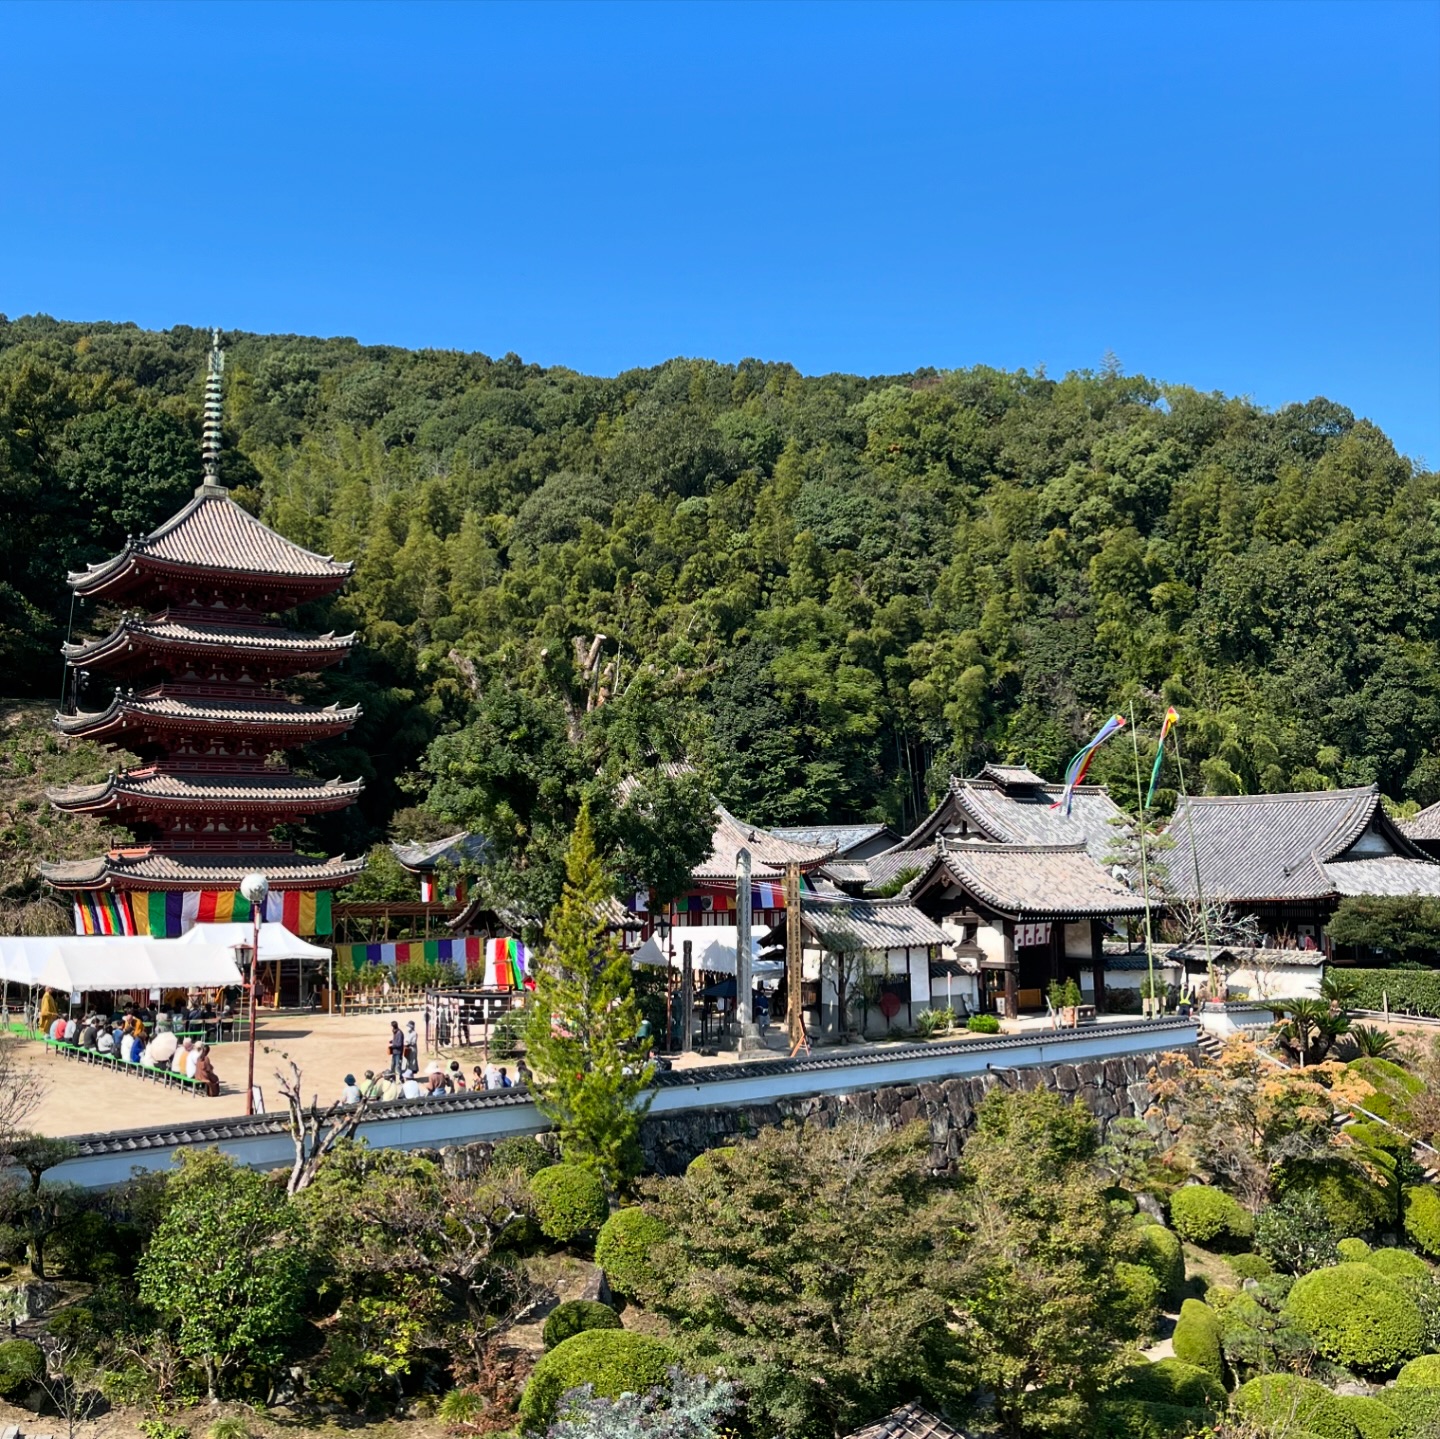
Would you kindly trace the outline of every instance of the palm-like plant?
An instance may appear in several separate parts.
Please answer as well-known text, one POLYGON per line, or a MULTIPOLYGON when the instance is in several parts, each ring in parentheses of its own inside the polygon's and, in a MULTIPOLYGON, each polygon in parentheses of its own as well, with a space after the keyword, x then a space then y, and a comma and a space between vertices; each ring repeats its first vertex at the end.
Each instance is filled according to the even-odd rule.
POLYGON ((1320 995, 1336 1012, 1348 1010, 1360 992, 1360 983, 1354 976, 1332 968, 1326 972, 1320 983, 1320 995))
POLYGON ((1360 1024, 1352 1026, 1348 1035, 1357 1057, 1386 1058, 1394 1059, 1400 1047, 1395 1036, 1373 1025, 1360 1024))
POLYGON ((1279 1031, 1279 1040, 1303 1065, 1321 1062, 1337 1038, 1350 1030, 1348 1015, 1333 1012, 1330 1003, 1323 999, 1302 998, 1287 1002, 1284 1008, 1286 1018, 1279 1031))

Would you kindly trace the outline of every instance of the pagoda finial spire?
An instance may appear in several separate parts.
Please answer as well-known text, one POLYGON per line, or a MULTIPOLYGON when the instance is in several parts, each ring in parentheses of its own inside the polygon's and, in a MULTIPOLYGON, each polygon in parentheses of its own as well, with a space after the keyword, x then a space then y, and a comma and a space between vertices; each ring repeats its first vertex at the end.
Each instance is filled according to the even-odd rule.
POLYGON ((219 474, 222 422, 222 382, 224 359, 220 331, 217 327, 212 333, 212 344, 205 387, 202 450, 204 480, 200 491, 223 489, 219 474))

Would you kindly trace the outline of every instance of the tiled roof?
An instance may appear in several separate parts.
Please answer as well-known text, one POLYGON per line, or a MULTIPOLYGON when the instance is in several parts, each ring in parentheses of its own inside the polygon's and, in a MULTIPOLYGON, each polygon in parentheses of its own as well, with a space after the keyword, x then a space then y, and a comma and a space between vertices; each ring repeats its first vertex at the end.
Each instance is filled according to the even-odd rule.
POLYGON ((1424 809, 1409 819, 1399 822, 1399 827, 1404 834, 1413 841, 1432 842, 1440 841, 1440 801, 1424 809))
POLYGON ((391 843, 389 847, 397 860, 406 869, 423 872, 431 871, 442 863, 457 864, 465 860, 484 861, 489 858, 491 847, 485 836, 464 831, 460 831, 441 840, 428 843, 391 843))
POLYGON ((1008 916, 1035 919, 1078 918, 1143 913, 1144 899, 1117 881, 1090 857, 1083 845, 1056 846, 954 843, 940 854, 926 875, 916 881, 912 892, 919 893, 930 884, 942 866, 965 891, 990 908, 1008 916))
POLYGON ((717 803, 716 822, 710 855, 693 869, 692 876, 695 880, 734 881, 736 873, 736 858, 741 848, 749 848, 752 860, 752 876, 769 880, 782 877, 787 864, 799 863, 803 871, 816 867, 834 852, 829 848, 782 839, 759 827, 746 825, 717 803))
POLYGON ((1326 964, 1326 955, 1320 949, 1304 950, 1296 948, 1258 947, 1253 949, 1240 946, 1194 944, 1168 947, 1163 951, 1167 957, 1176 962, 1210 963, 1212 959, 1216 963, 1228 968, 1296 968, 1320 966, 1326 964))
POLYGON ((1386 856, 1341 862, 1333 861, 1325 863, 1323 867, 1336 893, 1342 896, 1368 895, 1387 896, 1404 896, 1411 895, 1440 896, 1440 864, 1403 856, 1386 856))
POLYGON ((828 899, 806 896, 801 905, 803 924, 826 948, 836 952, 873 951, 944 945, 950 939, 944 930, 916 907, 898 900, 828 899))
POLYGON ((69 582, 79 594, 93 593, 148 559, 169 566, 279 579, 309 581, 342 581, 352 573, 354 564, 337 562, 331 557, 319 555, 289 541, 240 508, 222 488, 203 484, 189 504, 147 536, 130 540, 119 554, 82 572, 71 572, 69 582))
POLYGON ((1109 852, 1126 829, 1126 817, 1102 785, 1081 785, 1075 789, 1069 816, 1059 806, 1065 786, 1045 782, 1021 767, 987 766, 980 776, 968 779, 952 778, 947 794, 925 819, 890 852, 915 850, 931 843, 939 833, 962 824, 994 843, 1060 845, 1082 843, 1097 862, 1106 863, 1109 852), (989 776, 997 773, 1007 775, 1003 783, 989 776))
POLYGON ((1049 782, 1024 765, 999 764, 991 762, 984 766, 978 778, 992 780, 1006 787, 1013 786, 1044 787, 1049 782))
POLYGON ((337 704, 325 707, 304 706, 280 701, 270 702, 209 700, 201 704, 164 694, 149 696, 116 696, 104 711, 80 712, 73 715, 56 714, 56 725, 66 734, 83 734, 105 727, 118 718, 134 716, 135 721, 179 729, 203 728, 212 725, 233 725, 270 730, 330 730, 351 726, 361 713, 359 705, 343 708, 337 704))
POLYGON ((1167 832, 1174 846, 1164 858, 1170 892, 1194 896, 1197 858, 1201 885, 1208 900, 1239 901, 1319 899, 1338 893, 1430 893, 1429 888, 1394 888, 1406 884, 1428 884, 1431 880, 1425 858, 1384 815, 1376 786, 1340 790, 1245 796, 1182 797, 1167 832), (1426 866, 1425 872, 1402 868, 1389 857, 1340 859, 1372 825, 1411 864, 1426 866))
POLYGON ((47 791, 47 798, 61 809, 92 809, 100 807, 125 807, 122 802, 153 803, 166 807, 217 804, 263 808, 302 806, 310 810, 336 808, 350 804, 363 790, 363 781, 319 780, 285 773, 193 775, 133 770, 113 775, 99 784, 66 787, 47 791))
POLYGON ((226 625, 167 618, 152 620, 137 616, 127 616, 107 636, 61 646, 65 657, 75 664, 91 663, 115 650, 123 652, 133 645, 151 649, 194 648, 240 654, 317 656, 317 663, 332 663, 326 655, 351 649, 357 639, 355 634, 338 635, 333 632, 317 635, 297 633, 277 626, 226 625))
POLYGON ((938 851, 934 845, 926 845, 913 849, 893 849, 865 861, 868 872, 868 888, 879 889, 891 883, 901 875, 911 871, 912 880, 930 866, 938 851))
POLYGON ((883 1418, 854 1431, 844 1439, 966 1439, 965 1433, 917 1403, 911 1402, 896 1408, 883 1418))
POLYGON ((888 826, 882 823, 851 825, 826 825, 771 828, 769 833, 780 839, 818 847, 843 855, 850 849, 887 834, 888 826))
POLYGON ((272 852, 256 855, 219 855, 211 862, 185 862, 167 854, 153 853, 107 855, 89 860, 55 862, 39 866, 44 879, 60 888, 186 888, 236 889, 245 875, 262 871, 273 885, 285 888, 334 888, 349 882, 364 870, 364 857, 349 859, 343 856, 314 861, 289 853, 272 852))

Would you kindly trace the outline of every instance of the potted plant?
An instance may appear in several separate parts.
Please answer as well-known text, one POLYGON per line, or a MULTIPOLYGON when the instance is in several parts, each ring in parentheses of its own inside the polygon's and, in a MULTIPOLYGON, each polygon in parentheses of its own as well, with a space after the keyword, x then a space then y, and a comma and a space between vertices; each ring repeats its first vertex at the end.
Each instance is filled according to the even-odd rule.
POLYGON ((1047 990, 1047 998, 1050 1010, 1057 1025, 1064 1024, 1063 1010, 1065 1003, 1065 984, 1057 978, 1050 981, 1047 990))
POLYGON ((1062 1021, 1066 1027, 1074 1028, 1078 1027, 1078 1011, 1083 999, 1083 995, 1077 982, 1072 977, 1064 982, 1062 997, 1063 1001, 1062 1014, 1062 1021))
POLYGON ((1142 1012, 1147 1017, 1157 1017, 1163 1014, 1165 1001, 1166 987, 1165 983, 1159 976, 1153 979, 1148 976, 1140 983, 1140 991, 1142 1002, 1142 1012))

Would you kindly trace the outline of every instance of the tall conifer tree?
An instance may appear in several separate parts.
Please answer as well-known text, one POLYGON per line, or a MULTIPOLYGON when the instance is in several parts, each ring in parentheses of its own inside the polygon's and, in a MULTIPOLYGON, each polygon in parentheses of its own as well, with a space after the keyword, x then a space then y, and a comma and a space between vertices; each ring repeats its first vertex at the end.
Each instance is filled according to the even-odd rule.
POLYGON ((641 1015, 633 990, 630 961, 607 928, 605 911, 611 893, 594 842, 588 803, 582 809, 566 856, 567 877, 560 902, 550 918, 548 940, 536 969, 536 984, 525 1035, 540 1110, 558 1126, 565 1160, 597 1170, 612 1188, 619 1189, 640 1170, 638 1128, 650 1102, 647 1096, 653 1069, 627 1046, 638 1033, 641 1015))

